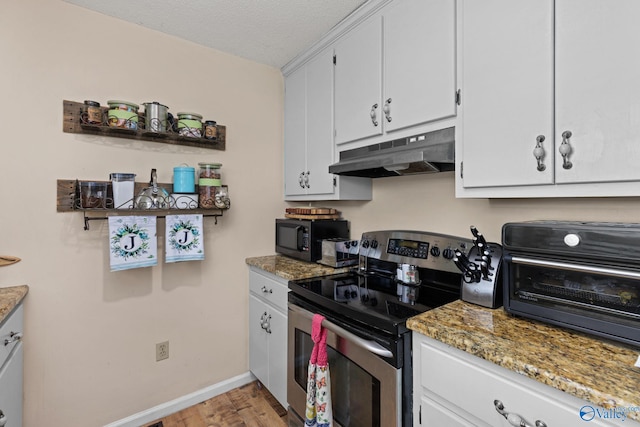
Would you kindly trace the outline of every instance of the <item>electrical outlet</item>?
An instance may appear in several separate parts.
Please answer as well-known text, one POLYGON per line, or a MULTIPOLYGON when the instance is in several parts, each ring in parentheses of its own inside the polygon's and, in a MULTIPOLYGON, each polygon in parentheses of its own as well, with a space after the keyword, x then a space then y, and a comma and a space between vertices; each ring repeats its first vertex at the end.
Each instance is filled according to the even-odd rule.
POLYGON ((156 346, 156 361, 159 361, 164 360, 169 358, 169 341, 164 341, 166 342, 157 343, 156 346))

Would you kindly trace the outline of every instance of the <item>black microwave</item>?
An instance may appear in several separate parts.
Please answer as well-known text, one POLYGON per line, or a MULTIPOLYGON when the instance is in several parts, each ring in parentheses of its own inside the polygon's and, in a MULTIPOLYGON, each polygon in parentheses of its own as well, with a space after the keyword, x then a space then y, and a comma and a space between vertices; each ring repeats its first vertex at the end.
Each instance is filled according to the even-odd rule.
POLYGON ((318 260, 322 257, 322 239, 343 238, 348 239, 350 234, 349 230, 348 221, 336 219, 319 219, 315 220, 297 219, 276 219, 275 238, 275 251, 279 253, 290 257, 309 262, 314 262, 318 260))

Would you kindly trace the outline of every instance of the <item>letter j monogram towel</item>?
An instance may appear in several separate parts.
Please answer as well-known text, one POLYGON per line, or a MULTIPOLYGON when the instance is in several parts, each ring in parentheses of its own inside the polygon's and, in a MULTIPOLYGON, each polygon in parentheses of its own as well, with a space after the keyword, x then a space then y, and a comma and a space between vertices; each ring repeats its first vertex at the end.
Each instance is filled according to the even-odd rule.
POLYGON ((157 251, 156 216, 111 216, 109 219, 109 229, 110 263, 111 271, 117 271, 136 268, 153 266, 157 265, 157 251))
POLYGON ((183 261, 204 260, 203 231, 203 217, 200 213, 193 215, 170 215, 166 216, 166 253, 165 262, 168 263, 183 261))

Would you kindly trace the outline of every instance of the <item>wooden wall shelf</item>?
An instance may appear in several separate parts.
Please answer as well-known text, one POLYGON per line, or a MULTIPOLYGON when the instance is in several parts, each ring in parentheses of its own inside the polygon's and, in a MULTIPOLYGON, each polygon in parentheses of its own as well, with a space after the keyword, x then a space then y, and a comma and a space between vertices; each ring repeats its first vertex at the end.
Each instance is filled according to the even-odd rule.
MULTIPOLYGON (((226 126, 221 125, 217 125, 217 140, 213 141, 202 138, 197 138, 182 136, 170 131, 159 133, 146 131, 143 129, 134 130, 112 127, 105 124, 99 125, 88 124, 83 121, 83 117, 86 117, 84 103, 66 100, 63 100, 63 131, 66 133, 72 133, 98 135, 121 138, 150 141, 167 144, 187 146, 218 150, 225 150, 226 144, 226 126)), ((143 123, 139 121, 139 126, 143 128, 143 123)), ((107 111, 108 107, 103 107, 103 111, 107 111)))
MULTIPOLYGON (((152 216, 163 218, 168 215, 189 214, 201 214, 205 217, 214 217, 217 225, 217 218, 223 216, 225 209, 205 209, 201 208, 191 209, 124 209, 102 208, 81 208, 78 199, 79 195, 78 186, 79 181, 74 179, 57 179, 57 212, 82 212, 84 217, 84 229, 89 230, 89 221, 98 220, 105 220, 111 216, 139 215, 152 216)), ((145 183, 135 182, 134 196, 138 194, 145 188, 149 186, 148 182, 145 183)), ((171 193, 172 184, 162 183, 156 184, 171 193)), ((108 187, 107 199, 112 198, 111 187, 108 187)), ((94 181, 93 182, 102 182, 109 183, 110 181, 94 181)))

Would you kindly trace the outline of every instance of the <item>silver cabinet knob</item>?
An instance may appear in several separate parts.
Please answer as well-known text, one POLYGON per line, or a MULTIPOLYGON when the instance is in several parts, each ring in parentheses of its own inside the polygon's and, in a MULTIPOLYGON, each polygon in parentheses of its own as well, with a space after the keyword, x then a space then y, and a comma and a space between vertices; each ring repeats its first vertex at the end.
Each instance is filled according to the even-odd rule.
POLYGON ((389 98, 385 101, 385 103, 383 107, 383 111, 388 122, 392 122, 392 118, 390 114, 390 104, 392 100, 393 99, 389 98))
POLYGON ((376 102, 374 105, 373 103, 370 113, 370 115, 373 125, 377 127, 378 126, 377 115, 377 111, 378 105, 376 102))
POLYGON ((570 144, 570 139, 572 136, 572 131, 564 131, 562 134, 562 142, 559 147, 559 151, 562 156, 563 160, 563 169, 572 169, 572 162, 568 158, 572 151, 572 148, 570 144))
POLYGON ((273 293, 273 290, 271 289, 269 289, 265 286, 264 285, 261 289, 262 292, 265 293, 273 293))
POLYGON ((510 413, 506 412, 504 405, 501 401, 496 399, 494 402, 494 406, 497 412, 503 416, 507 421, 511 425, 515 427, 547 427, 546 423, 540 420, 536 420, 534 425, 529 424, 526 420, 519 415, 514 413, 510 413))
POLYGON ((534 149, 533 154, 537 161, 537 170, 541 172, 547 168, 543 162, 546 153, 542 145, 545 140, 546 139, 544 135, 539 135, 536 139, 536 145, 534 149))

